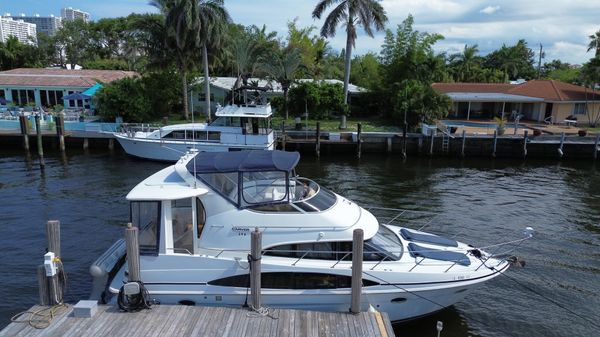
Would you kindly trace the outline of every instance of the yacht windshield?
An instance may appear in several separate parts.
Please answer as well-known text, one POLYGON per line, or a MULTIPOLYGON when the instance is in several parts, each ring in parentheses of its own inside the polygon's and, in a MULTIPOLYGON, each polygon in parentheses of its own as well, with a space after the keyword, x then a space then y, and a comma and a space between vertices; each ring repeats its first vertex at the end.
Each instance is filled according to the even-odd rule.
MULTIPOLYGON (((364 246, 364 253, 366 257, 369 254, 373 254, 376 256, 389 260, 398 260, 401 258, 403 251, 403 247, 398 237, 388 228, 382 225, 380 225, 377 233, 370 239, 365 241, 364 246)), ((367 260, 377 260, 373 258, 364 259, 367 260)))

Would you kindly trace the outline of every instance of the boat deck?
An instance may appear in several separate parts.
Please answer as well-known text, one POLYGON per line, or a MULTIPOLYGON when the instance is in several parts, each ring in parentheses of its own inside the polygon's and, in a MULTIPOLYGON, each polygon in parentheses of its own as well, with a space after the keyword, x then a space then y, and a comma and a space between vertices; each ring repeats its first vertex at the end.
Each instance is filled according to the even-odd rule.
MULTIPOLYGON (((92 318, 74 318, 71 306, 56 315, 50 325, 44 329, 38 329, 26 323, 12 323, 0 332, 0 337, 26 336, 31 337, 59 337, 93 336, 97 337, 120 336, 160 337, 175 336, 201 336, 240 337, 249 336, 288 337, 302 336, 363 337, 393 337, 394 335, 390 321, 385 313, 375 312, 364 312, 359 314, 273 309, 268 316, 261 316, 248 310, 232 308, 173 305, 157 305, 148 310, 132 313, 122 312, 114 306, 106 305, 99 305, 98 310, 92 318)), ((34 306, 31 311, 43 309, 39 306, 34 306)))

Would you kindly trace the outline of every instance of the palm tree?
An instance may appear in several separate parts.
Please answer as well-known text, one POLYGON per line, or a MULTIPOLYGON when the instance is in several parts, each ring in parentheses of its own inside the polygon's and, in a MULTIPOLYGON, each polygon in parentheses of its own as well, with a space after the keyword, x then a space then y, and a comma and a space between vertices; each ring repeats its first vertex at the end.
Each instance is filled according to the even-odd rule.
POLYGON ((344 79, 344 103, 347 103, 349 78, 350 74, 352 48, 355 44, 357 34, 356 27, 361 25, 369 37, 374 37, 372 26, 378 31, 383 30, 387 19, 385 11, 378 0, 320 0, 314 9, 312 14, 313 18, 320 19, 325 10, 334 4, 337 4, 325 19, 320 35, 326 38, 334 36, 336 32, 336 27, 341 23, 346 26, 345 70, 344 79))
POLYGON ((227 28, 227 24, 231 22, 231 18, 224 6, 224 0, 198 0, 198 17, 200 40, 202 48, 204 75, 205 109, 209 122, 211 120, 210 91, 208 55, 209 46, 212 49, 220 48, 222 37, 227 28))
POLYGON ((152 0, 149 4, 159 9, 160 13, 164 16, 165 39, 164 43, 167 49, 174 54, 181 76, 182 83, 183 107, 184 118, 189 120, 188 99, 188 90, 187 75, 194 65, 195 56, 200 47, 201 43, 199 32, 200 25, 198 21, 199 17, 198 12, 198 3, 193 0, 152 0))
POLYGON ((478 45, 476 44, 471 46, 465 45, 463 52, 456 54, 452 55, 452 59, 457 61, 459 69, 458 80, 462 82, 469 82, 473 81, 473 69, 477 62, 477 53, 479 52, 478 45))
POLYGON ((588 35, 591 40, 588 45, 588 49, 587 50, 588 52, 593 49, 595 49, 595 55, 596 57, 600 56, 600 30, 595 33, 596 34, 588 35))
POLYGON ((284 95, 285 115, 286 121, 289 117, 289 114, 287 100, 287 94, 290 87, 293 83, 295 79, 296 73, 300 66, 301 61, 299 49, 295 48, 289 48, 277 53, 261 64, 261 68, 268 74, 270 78, 280 83, 284 95))

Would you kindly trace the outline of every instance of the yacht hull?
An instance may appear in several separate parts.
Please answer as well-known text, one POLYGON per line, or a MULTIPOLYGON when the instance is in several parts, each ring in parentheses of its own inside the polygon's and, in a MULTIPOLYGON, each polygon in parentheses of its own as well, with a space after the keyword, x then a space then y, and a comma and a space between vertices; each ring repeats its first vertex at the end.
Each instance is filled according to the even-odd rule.
POLYGON ((274 150, 274 144, 266 145, 223 144, 218 142, 182 141, 170 141, 151 139, 147 139, 136 137, 128 137, 124 135, 116 134, 114 135, 126 153, 133 156, 141 158, 162 161, 174 162, 180 159, 182 155, 191 149, 196 149, 201 152, 223 152, 245 150, 274 150))

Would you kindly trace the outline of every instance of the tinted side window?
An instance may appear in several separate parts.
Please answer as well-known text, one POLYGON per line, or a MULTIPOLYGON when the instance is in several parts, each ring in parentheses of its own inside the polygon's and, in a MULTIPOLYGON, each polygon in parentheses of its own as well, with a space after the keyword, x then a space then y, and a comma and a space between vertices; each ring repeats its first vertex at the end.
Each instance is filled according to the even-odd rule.
MULTIPOLYGON (((271 289, 324 289, 347 288, 351 288, 351 277, 342 275, 319 273, 263 273, 261 276, 261 284, 262 288, 271 289)), ((207 283, 211 285, 239 287, 249 287, 249 274, 245 274, 214 280, 207 283)), ((370 286, 379 284, 369 280, 363 279, 363 286, 370 286)))
POLYGON ((160 234, 160 202, 145 202, 131 202, 131 221, 133 225, 139 228, 139 242, 140 254, 145 255, 157 255, 158 253, 160 234))

